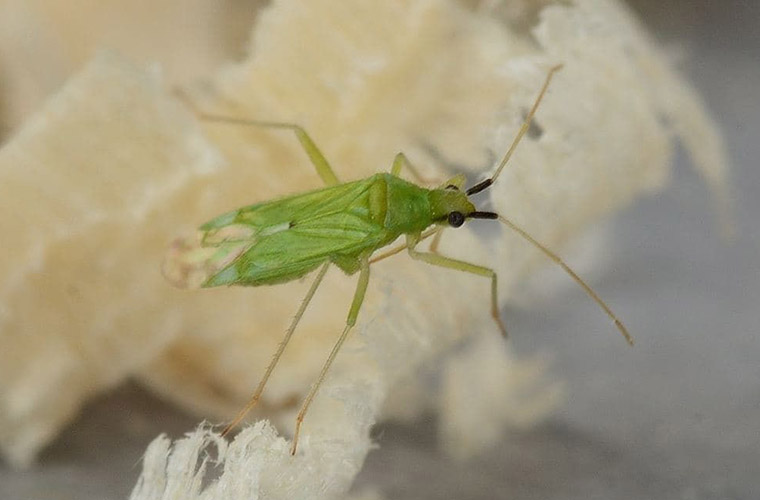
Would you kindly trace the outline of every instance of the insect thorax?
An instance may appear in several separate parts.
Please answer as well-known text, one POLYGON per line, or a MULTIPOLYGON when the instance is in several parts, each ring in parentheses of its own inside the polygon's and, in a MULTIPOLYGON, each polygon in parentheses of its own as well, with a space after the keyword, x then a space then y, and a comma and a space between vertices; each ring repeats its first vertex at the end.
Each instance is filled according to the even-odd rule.
POLYGON ((434 223, 432 216, 429 198, 429 190, 389 174, 383 174, 382 179, 386 186, 385 207, 386 211, 383 225, 385 230, 396 235, 420 232, 434 223))

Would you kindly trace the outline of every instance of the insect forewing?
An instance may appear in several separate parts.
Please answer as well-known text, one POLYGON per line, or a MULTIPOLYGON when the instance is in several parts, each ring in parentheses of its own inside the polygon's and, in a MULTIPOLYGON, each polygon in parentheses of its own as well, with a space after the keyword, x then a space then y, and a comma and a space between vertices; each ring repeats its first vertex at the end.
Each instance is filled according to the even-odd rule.
POLYGON ((243 285, 254 286, 284 282, 302 276, 327 260, 332 260, 346 272, 354 273, 354 261, 360 252, 377 244, 381 227, 370 218, 369 194, 373 179, 366 179, 249 206, 219 216, 202 225, 197 235, 178 240, 171 246, 163 266, 164 275, 174 285, 183 288, 190 288, 227 285, 243 285))

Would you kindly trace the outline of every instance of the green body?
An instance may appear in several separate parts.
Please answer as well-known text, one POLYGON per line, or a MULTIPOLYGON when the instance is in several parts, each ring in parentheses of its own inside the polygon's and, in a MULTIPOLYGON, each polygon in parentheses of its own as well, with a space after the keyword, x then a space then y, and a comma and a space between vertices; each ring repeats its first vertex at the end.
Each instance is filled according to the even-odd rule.
POLYGON ((366 179, 330 186, 310 192, 252 205, 221 215, 200 227, 204 234, 203 246, 217 248, 220 256, 226 256, 232 248, 236 249, 234 258, 207 279, 202 286, 207 287, 227 285, 260 286, 286 282, 303 276, 328 261, 336 265, 349 275, 360 270, 362 260, 403 235, 416 236, 435 223, 445 224, 448 213, 455 211, 467 214, 476 210, 464 194, 456 189, 427 189, 406 181, 390 173, 379 173, 366 179))
POLYGON ((410 257, 428 264, 488 278, 491 283, 491 316, 505 337, 506 330, 499 314, 497 274, 491 268, 439 255, 435 248, 443 226, 459 227, 468 219, 498 219, 543 252, 566 271, 605 311, 630 343, 632 339, 623 325, 602 300, 557 256, 508 219, 493 212, 478 212, 468 198, 492 185, 525 134, 552 76, 561 66, 555 66, 549 72, 539 95, 511 145, 493 175, 462 192, 464 176, 453 177, 442 188, 428 189, 401 179, 399 173, 405 166, 421 183, 423 179, 402 153, 396 155, 390 173, 376 174, 366 179, 342 184, 320 150, 304 129, 296 124, 255 121, 224 117, 206 116, 214 121, 293 131, 326 187, 318 190, 252 205, 221 215, 200 227, 200 239, 179 240, 172 245, 164 267, 164 276, 179 287, 235 285, 254 286, 277 284, 297 279, 318 268, 315 278, 249 402, 223 432, 222 437, 238 424, 256 403, 300 320, 330 266, 335 265, 348 274, 360 273, 344 328, 303 403, 296 419, 291 454, 295 455, 300 428, 310 404, 351 329, 356 323, 369 282, 371 254, 403 235, 407 236, 406 244, 377 257, 375 261, 406 248, 410 257), (416 247, 420 240, 435 235, 428 251, 417 251, 416 247), (426 231, 432 224, 442 227, 426 231))

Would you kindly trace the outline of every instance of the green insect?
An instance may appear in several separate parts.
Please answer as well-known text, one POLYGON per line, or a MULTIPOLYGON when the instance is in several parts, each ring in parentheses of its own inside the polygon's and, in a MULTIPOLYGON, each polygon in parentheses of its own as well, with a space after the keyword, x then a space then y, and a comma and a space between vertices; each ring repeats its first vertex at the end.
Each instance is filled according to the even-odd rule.
POLYGON ((437 254, 438 241, 444 228, 461 226, 469 219, 486 219, 499 220, 539 249, 568 273, 609 316, 630 344, 632 339, 623 324, 589 286, 556 255, 508 219, 494 212, 478 211, 468 197, 487 189, 496 180, 529 126, 554 74, 562 66, 556 66, 549 71, 538 96, 511 145, 492 176, 464 190, 464 175, 455 176, 440 187, 431 189, 403 180, 398 176, 405 167, 416 177, 421 178, 402 152, 395 157, 390 173, 379 173, 361 180, 341 184, 328 162, 308 134, 301 127, 292 124, 261 122, 209 115, 201 115, 205 120, 293 130, 326 187, 313 191, 255 204, 218 216, 200 227, 200 238, 196 245, 175 245, 169 259, 175 267, 163 269, 167 278, 179 286, 215 287, 225 285, 257 286, 283 283, 300 278, 318 269, 316 276, 255 391, 247 404, 221 434, 226 435, 257 403, 269 378, 330 265, 335 265, 348 275, 360 274, 345 326, 302 405, 296 420, 291 453, 296 453, 300 428, 309 407, 337 354, 357 320, 369 281, 371 264, 406 249, 411 258, 433 265, 489 278, 491 285, 491 316, 506 337, 506 330, 500 318, 497 295, 497 274, 489 268, 437 254), (407 242, 384 253, 375 255, 376 251, 392 243, 402 235, 407 242), (434 236, 429 253, 416 250, 418 242, 434 236))

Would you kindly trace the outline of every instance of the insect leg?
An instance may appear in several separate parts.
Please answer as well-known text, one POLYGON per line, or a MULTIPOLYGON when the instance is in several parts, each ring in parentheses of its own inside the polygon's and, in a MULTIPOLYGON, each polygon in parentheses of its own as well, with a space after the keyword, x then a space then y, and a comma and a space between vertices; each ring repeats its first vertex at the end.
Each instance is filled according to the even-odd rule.
POLYGON ((390 173, 398 178, 403 167, 410 171, 419 184, 434 184, 436 183, 422 176, 419 171, 410 161, 406 155, 402 151, 395 156, 390 173))
POLYGON ((233 420, 226 426, 221 435, 225 436, 236 426, 240 423, 245 416, 258 402, 266 384, 289 341, 306 308, 310 302, 323 279, 329 266, 329 262, 322 266, 301 304, 295 316, 286 332, 256 389, 248 402, 233 420))
POLYGON ((412 241, 409 244, 408 253, 414 259, 422 261, 435 266, 447 268, 481 276, 487 277, 491 279, 491 315, 505 338, 508 334, 504 324, 501 319, 499 311, 497 289, 497 274, 493 269, 428 252, 419 252, 414 249, 416 242, 412 241))
POLYGON ((311 162, 317 171, 317 173, 326 185, 336 185, 340 182, 331 166, 319 148, 307 132, 300 126, 294 124, 274 123, 269 123, 261 126, 269 126, 273 128, 288 128, 294 131, 311 162))
MULTIPOLYGON (((335 185, 339 184, 339 180, 329 163, 309 134, 300 126, 292 123, 272 122, 246 119, 210 114, 194 109, 198 117, 204 121, 267 128, 288 129, 293 131, 296 135, 303 148, 320 177, 326 185, 335 185)), ((193 103, 183 95, 179 96, 193 108, 193 103)))
POLYGON ((297 416, 293 438, 291 451, 291 455, 295 455, 297 448, 299 434, 302 423, 310 405, 325 377, 338 352, 347 338, 350 331, 355 324, 362 304, 364 299, 369 280, 369 264, 368 259, 364 257, 362 263, 359 278, 354 296, 344 329, 329 355, 316 381, 305 399, 297 416))
POLYGON ((436 232, 430 245, 429 249, 430 253, 437 254, 438 254, 438 248, 440 244, 440 240, 441 240, 444 228, 441 228, 440 230, 436 232))
MULTIPOLYGON (((380 261, 397 254, 408 248, 408 240, 407 243, 395 247, 378 255, 374 256, 369 260, 369 264, 373 264, 380 261)), ((418 242, 426 239, 431 236, 440 234, 440 232, 444 229, 440 227, 435 227, 428 230, 421 234, 421 235, 417 240, 418 242)), ((434 244, 436 238, 434 238, 434 244)), ((432 243, 431 246, 432 249, 432 243)))

